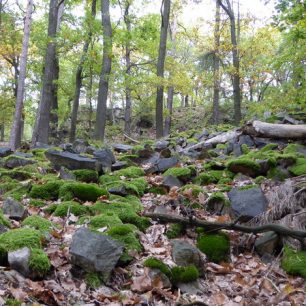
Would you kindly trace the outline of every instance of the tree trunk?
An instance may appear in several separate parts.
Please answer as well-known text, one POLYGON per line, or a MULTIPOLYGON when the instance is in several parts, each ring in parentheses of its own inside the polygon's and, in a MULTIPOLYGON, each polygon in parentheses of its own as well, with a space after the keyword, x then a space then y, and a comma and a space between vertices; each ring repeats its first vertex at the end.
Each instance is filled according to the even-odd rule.
MULTIPOLYGON (((174 90, 174 86, 170 86, 168 89, 167 98, 167 104, 168 114, 166 118, 165 119, 165 125, 164 136, 166 136, 170 134, 171 128, 171 118, 173 111, 173 104, 174 90)), ((174 58, 176 54, 176 44, 177 24, 177 14, 175 14, 174 13, 172 22, 170 28, 170 35, 172 43, 172 45, 171 56, 174 58)), ((170 79, 171 77, 171 71, 170 73, 170 79)))
POLYGON ((54 91, 53 87, 56 80, 56 44, 55 40, 56 36, 57 24, 58 9, 57 0, 50 0, 49 12, 48 31, 48 37, 49 41, 47 45, 45 59, 43 82, 43 85, 41 93, 40 103, 37 112, 36 122, 32 138, 32 145, 35 145, 35 142, 48 143, 49 129, 51 108, 53 104, 54 96, 54 91))
MULTIPOLYGON (((163 4, 162 8, 163 8, 161 16, 161 26, 160 35, 159 52, 157 66, 157 76, 162 79, 164 78, 164 65, 166 56, 167 38, 168 29, 169 23, 170 8, 171 4, 171 0, 163 0, 163 4)), ((156 138, 159 138, 163 136, 163 97, 164 87, 161 83, 161 85, 157 86, 156 105, 156 138)))
POLYGON ((22 124, 23 118, 22 114, 23 108, 24 95, 25 87, 26 71, 28 50, 32 18, 33 4, 33 0, 28 0, 27 9, 25 19, 24 28, 24 32, 20 62, 19 76, 17 90, 16 105, 14 118, 10 136, 10 146, 12 150, 16 150, 20 146, 21 142, 22 124))
POLYGON ((187 107, 189 107, 189 95, 186 95, 185 98, 185 102, 184 100, 185 104, 184 106, 187 107))
MULTIPOLYGON (((130 86, 131 68, 131 57, 130 59, 131 49, 130 40, 128 39, 126 40, 125 51, 125 62, 126 66, 125 85, 126 98, 125 109, 125 119, 124 132, 126 135, 130 135, 131 131, 131 115, 132 111, 131 106, 132 108, 131 90, 130 86)), ((124 13, 124 20, 126 27, 126 28, 128 35, 130 34, 131 30, 131 22, 129 14, 129 9, 130 5, 129 1, 127 1, 124 13)))
POLYGON ((220 20, 220 5, 218 1, 216 1, 215 25, 214 34, 215 50, 213 66, 214 68, 214 81, 213 102, 213 124, 218 124, 219 122, 219 107, 220 85, 220 53, 220 20))
POLYGON ((3 142, 4 142, 5 134, 5 125, 4 124, 0 124, 0 141, 3 142))
POLYGON ((231 44, 232 42, 232 57, 234 69, 233 80, 233 86, 234 108, 234 118, 235 124, 239 124, 241 120, 241 100, 240 77, 240 65, 238 52, 238 48, 236 30, 236 25, 234 13, 231 4, 229 0, 225 0, 226 4, 227 5, 223 4, 222 0, 217 0, 220 5, 224 10, 228 16, 230 20, 231 44))
MULTIPOLYGON (((71 124, 69 141, 72 142, 75 140, 76 130, 77 121, 77 117, 79 105, 80 93, 82 85, 82 76, 84 65, 89 47, 92 37, 92 28, 90 27, 87 38, 84 44, 82 53, 79 65, 78 65, 75 78, 75 83, 76 83, 73 103, 71 117, 71 124)), ((91 17, 94 21, 96 14, 96 0, 92 0, 91 13, 91 17)))
POLYGON ((111 70, 112 58, 112 30, 109 11, 109 0, 102 0, 102 6, 101 10, 102 14, 103 38, 103 52, 102 65, 100 77, 98 97, 97 110, 96 118, 95 135, 95 139, 103 141, 104 140, 106 121, 106 117, 107 101, 109 82, 109 78, 111 70))

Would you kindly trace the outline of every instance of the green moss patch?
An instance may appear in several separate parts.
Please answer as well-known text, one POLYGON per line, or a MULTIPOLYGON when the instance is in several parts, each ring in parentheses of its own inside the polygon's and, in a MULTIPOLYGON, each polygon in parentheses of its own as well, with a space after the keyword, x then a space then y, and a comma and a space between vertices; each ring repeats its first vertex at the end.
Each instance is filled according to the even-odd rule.
POLYGON ((75 170, 71 172, 75 175, 77 181, 86 182, 84 183, 89 183, 93 182, 94 183, 98 182, 98 175, 97 171, 92 170, 88 169, 78 169, 80 170, 75 170))
POLYGON ((195 178, 195 182, 200 184, 203 185, 207 185, 213 183, 218 183, 221 179, 234 177, 233 176, 233 173, 223 170, 212 170, 205 172, 201 173, 195 178))
POLYGON ((101 276, 98 273, 94 272, 90 272, 86 274, 85 279, 86 284, 91 288, 95 289, 101 286, 103 281, 101 276))
POLYGON ((60 186, 61 187, 63 184, 63 182, 59 180, 53 180, 40 185, 33 185, 31 190, 29 194, 31 198, 37 198, 47 200, 54 200, 58 199, 60 186))
POLYGON ((22 223, 23 226, 27 226, 35 229, 39 231, 44 233, 46 232, 50 232, 53 227, 54 226, 52 222, 42 217, 35 215, 34 215, 26 218, 22 223))
POLYGON ((33 248, 32 250, 31 248, 31 253, 29 261, 29 266, 32 271, 40 278, 43 278, 49 271, 51 267, 51 264, 49 259, 46 253, 42 250, 37 248, 33 248))
POLYGON ((15 170, 9 170, 11 171, 5 170, 1 170, 0 173, 0 180, 4 177, 8 177, 12 179, 14 179, 20 181, 26 180, 31 178, 32 176, 32 174, 25 171, 18 170, 14 169, 15 170))
POLYGON ((120 170, 115 171, 114 174, 115 175, 121 177, 119 176, 123 176, 127 178, 135 178, 140 177, 145 175, 145 173, 143 169, 135 166, 131 166, 120 170))
POLYGON ((172 272, 171 274, 171 269, 164 263, 160 260, 152 257, 146 259, 143 264, 146 267, 148 267, 152 269, 157 269, 161 271, 163 273, 170 278, 171 278, 172 272))
POLYGON ((230 242, 228 236, 224 234, 211 234, 207 235, 204 235, 199 237, 197 242, 197 246, 201 251, 207 255, 208 259, 209 260, 213 262, 218 263, 222 261, 227 261, 229 254, 230 246, 230 242))
POLYGON ((18 184, 16 187, 6 192, 5 191, 4 198, 10 197, 14 199, 19 201, 22 200, 25 195, 27 195, 31 187, 31 185, 30 184, 22 185, 18 184))
POLYGON ((183 180, 184 181, 188 181, 186 180, 190 179, 192 172, 188 167, 183 167, 181 168, 175 167, 167 170, 163 173, 164 176, 168 176, 170 175, 179 179, 183 180))
POLYGON ((299 176, 305 174, 306 174, 306 158, 298 158, 295 164, 289 168, 288 169, 291 174, 295 176, 299 176))
POLYGON ((171 223, 169 227, 167 231, 166 230, 166 235, 169 239, 173 239, 178 237, 181 236, 184 231, 185 227, 182 224, 178 223, 171 223))
POLYGON ((228 162, 227 167, 231 172, 236 173, 240 173, 251 176, 251 177, 255 177, 258 175, 259 175, 261 169, 259 164, 252 160, 247 158, 237 158, 239 159, 235 159, 228 162))
POLYGON ((123 224, 119 217, 115 214, 109 213, 105 213, 107 214, 103 214, 95 216, 90 219, 89 225, 91 229, 97 229, 105 227, 109 228, 115 226, 123 224))
POLYGON ((296 251, 289 247, 285 247, 283 256, 281 264, 282 268, 289 274, 302 276, 302 277, 306 279, 306 252, 304 251, 296 251))
POLYGON ((71 201, 67 201, 60 204, 54 204, 56 205, 50 207, 50 209, 46 212, 51 212, 52 214, 52 208, 54 216, 63 217, 67 216, 68 212, 68 211, 72 214, 76 216, 79 216, 88 214, 88 207, 82 205, 76 202, 71 201))
POLYGON ((9 228, 10 226, 10 221, 4 216, 2 211, 0 209, 0 225, 3 225, 9 228))
POLYGON ((199 272, 197 268, 193 265, 190 266, 183 267, 179 267, 179 266, 171 268, 172 279, 172 282, 175 284, 182 283, 186 283, 194 281, 198 279, 199 277, 199 272))
POLYGON ((188 185, 184 185, 181 189, 182 192, 184 192, 188 190, 191 190, 191 193, 193 197, 199 197, 197 196, 201 193, 205 193, 202 187, 199 186, 194 184, 186 184, 188 185))

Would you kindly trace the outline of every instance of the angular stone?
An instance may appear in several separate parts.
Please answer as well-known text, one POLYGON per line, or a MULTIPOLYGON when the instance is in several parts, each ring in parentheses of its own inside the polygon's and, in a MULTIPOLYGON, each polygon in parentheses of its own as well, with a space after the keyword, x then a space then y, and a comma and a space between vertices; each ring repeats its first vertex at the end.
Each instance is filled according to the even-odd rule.
POLYGON ((27 210, 22 204, 15 200, 9 197, 4 200, 4 201, 2 209, 4 214, 9 216, 10 219, 18 220, 22 220, 27 216, 28 212, 27 210))
POLYGON ((114 171, 122 169, 128 167, 128 163, 125 161, 118 161, 114 163, 114 165, 113 163, 111 167, 111 171, 114 171))
POLYGON ((159 158, 150 168, 145 171, 148 173, 150 173, 163 172, 170 168, 174 167, 179 161, 178 158, 174 157, 169 157, 171 158, 159 158))
POLYGON ((9 148, 5 147, 1 147, 0 150, 0 158, 6 157, 7 156, 13 153, 13 151, 9 148))
POLYGON ((111 168, 112 166, 116 161, 115 157, 112 151, 108 148, 103 148, 93 152, 93 154, 94 158, 100 162, 103 167, 111 168))
POLYGON ((111 194, 122 196, 124 197, 125 196, 129 195, 129 193, 126 189, 125 186, 121 185, 123 186, 113 187, 108 189, 108 192, 111 194))
POLYGON ((88 145, 89 147, 89 145, 88 141, 81 139, 77 139, 73 142, 72 146, 73 150, 78 154, 87 152, 86 151, 88 145))
POLYGON ((275 253, 276 249, 278 246, 280 241, 278 236, 275 232, 271 231, 263 234, 263 235, 256 239, 255 244, 255 249, 259 255, 263 256, 264 254, 268 254, 272 255, 275 253))
POLYGON ((159 152, 167 148, 168 148, 169 144, 169 141, 165 140, 161 140, 156 142, 154 147, 155 151, 159 152))
POLYGON ((162 185, 163 186, 167 188, 167 190, 169 190, 173 187, 182 187, 183 185, 183 183, 177 178, 173 176, 169 175, 167 176, 165 176, 163 180, 162 185))
POLYGON ((76 180, 76 176, 68 170, 66 168, 62 167, 61 167, 59 171, 59 175, 60 179, 65 180, 76 180))
POLYGON ((4 166, 7 168, 12 169, 18 167, 26 166, 27 165, 36 163, 36 161, 29 159, 13 155, 10 155, 7 160, 4 162, 4 166))
POLYGON ((177 286, 180 289, 181 293, 186 293, 192 295, 199 295, 204 294, 202 293, 206 291, 205 290, 200 284, 198 280, 195 281, 186 283, 178 283, 177 286))
POLYGON ((229 199, 231 203, 231 212, 235 217, 239 217, 241 221, 245 222, 263 213, 267 210, 268 203, 267 199, 262 191, 260 187, 256 187, 243 190, 235 188, 231 190, 228 194, 229 199))
POLYGON ((268 160, 257 160, 258 165, 259 163, 260 169, 260 174, 264 176, 266 175, 270 168, 270 164, 268 160))
POLYGON ((114 144, 113 147, 114 151, 119 152, 126 153, 132 150, 133 148, 132 146, 123 144, 114 144))
POLYGON ((23 276, 28 277, 28 276, 30 272, 29 264, 30 254, 30 250, 27 246, 23 248, 15 251, 8 252, 8 260, 10 267, 23 275, 23 276))
POLYGON ((249 147, 254 147, 255 145, 254 141, 252 139, 249 135, 241 135, 239 138, 239 142, 238 142, 240 145, 245 144, 249 147))
POLYGON ((158 269, 150 269, 148 275, 150 277, 152 284, 160 284, 161 281, 161 287, 164 288, 171 288, 172 286, 170 281, 168 277, 158 269))
POLYGON ((72 242, 70 248, 71 262, 75 265, 80 267, 87 271, 92 272, 100 272, 105 280, 107 280, 111 272, 116 265, 123 251, 123 246, 108 236, 103 235, 92 232, 84 227, 77 230, 73 236, 72 242))
POLYGON ((71 143, 62 143, 64 144, 60 144, 59 146, 63 151, 75 154, 78 153, 74 151, 73 146, 71 143))

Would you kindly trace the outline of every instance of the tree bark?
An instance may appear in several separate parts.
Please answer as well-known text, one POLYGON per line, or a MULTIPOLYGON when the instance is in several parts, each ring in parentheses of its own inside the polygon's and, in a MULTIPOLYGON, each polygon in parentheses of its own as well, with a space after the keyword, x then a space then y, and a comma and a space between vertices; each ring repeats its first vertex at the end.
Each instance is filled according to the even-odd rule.
MULTIPOLYGON (((87 38, 84 44, 82 53, 79 65, 78 65, 75 78, 75 83, 76 83, 73 103, 71 117, 71 121, 70 134, 69 141, 72 142, 75 140, 76 130, 77 121, 77 117, 79 105, 80 93, 82 85, 82 76, 84 65, 92 37, 92 28, 90 25, 90 27, 87 38)), ((96 14, 96 0, 92 0, 91 13, 91 17, 94 21, 96 14)))
MULTIPOLYGON (((130 59, 131 51, 131 46, 129 37, 126 41, 125 50, 125 62, 126 66, 125 85, 125 93, 126 97, 125 110, 125 117, 124 132, 127 136, 131 134, 131 122, 132 104, 131 89, 130 85, 131 69, 131 57, 130 59)), ((131 22, 129 14, 130 3, 128 0, 125 5, 124 17, 124 21, 126 26, 127 34, 130 35, 131 29, 131 22)))
POLYGON ((230 28, 232 48, 232 57, 234 69, 233 78, 233 87, 234 109, 234 118, 235 124, 239 124, 241 120, 241 100, 240 77, 240 64, 238 52, 238 48, 236 31, 236 27, 235 16, 231 4, 229 0, 225 0, 226 6, 222 0, 217 0, 220 5, 224 10, 228 16, 230 20, 230 28))
POLYGON ((49 41, 47 45, 45 59, 43 82, 43 85, 41 93, 40 103, 37 112, 36 122, 32 138, 32 145, 35 145, 35 142, 48 143, 49 130, 50 126, 50 118, 51 108, 53 104, 54 96, 54 83, 56 80, 56 41, 55 43, 57 29, 58 9, 57 0, 50 0, 49 10, 48 33, 48 37, 49 41))
POLYGON ((96 118, 95 135, 95 139, 103 141, 104 139, 106 122, 106 118, 107 100, 109 84, 109 78, 111 70, 112 58, 112 30, 110 18, 109 7, 109 0, 102 0, 102 4, 101 11, 102 15, 103 37, 103 52, 102 65, 100 77, 98 96, 97 111, 96 118))
POLYGON ((306 125, 298 125, 278 124, 274 124, 258 121, 254 121, 246 124, 242 129, 244 133, 253 136, 270 138, 277 139, 281 138, 290 139, 306 139, 306 125))
POLYGON ((10 136, 10 149, 15 150, 20 146, 21 142, 22 124, 23 119, 22 116, 24 97, 25 87, 26 71, 28 51, 29 42, 31 26, 32 19, 33 5, 33 0, 28 0, 24 26, 24 32, 20 62, 19 76, 17 90, 16 105, 14 118, 10 136))
MULTIPOLYGON (((169 23, 171 0, 163 0, 162 10, 161 17, 161 24, 160 37, 159 50, 157 66, 157 76, 162 79, 164 78, 164 67, 166 55, 167 40, 167 36, 169 23)), ((163 136, 163 99, 164 87, 161 83, 161 85, 157 86, 156 105, 156 138, 159 138, 163 136)))
POLYGON ((214 68, 214 81, 213 102, 213 119, 212 117, 213 124, 218 124, 219 122, 219 107, 220 85, 220 49, 220 5, 218 1, 216 1, 215 25, 214 32, 215 51, 214 58, 213 66, 214 68))

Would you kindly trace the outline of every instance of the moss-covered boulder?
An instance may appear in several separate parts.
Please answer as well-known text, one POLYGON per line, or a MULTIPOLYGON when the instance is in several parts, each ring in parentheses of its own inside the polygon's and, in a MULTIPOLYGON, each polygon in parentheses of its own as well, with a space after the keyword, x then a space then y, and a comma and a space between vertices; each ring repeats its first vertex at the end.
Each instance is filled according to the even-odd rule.
POLYGON ((260 165, 256 162, 250 159, 246 158, 237 158, 239 159, 235 159, 228 162, 227 167, 231 172, 236 173, 241 173, 248 176, 255 177, 259 175, 261 170, 261 169, 260 165))
POLYGON ((121 176, 123 176, 127 178, 135 178, 140 177, 145 175, 145 173, 143 169, 135 166, 131 166, 120 170, 115 171, 113 174, 120 177, 121 176))
POLYGON ((110 228, 114 226, 122 225, 123 224, 119 217, 115 214, 111 213, 104 213, 106 214, 102 214, 92 217, 89 222, 89 227, 94 230, 96 230, 105 227, 110 228))
POLYGON ((43 233, 47 233, 51 231, 54 226, 54 224, 50 221, 42 217, 36 215, 32 215, 23 220, 22 223, 23 226, 33 228, 43 233))
POLYGON ((203 185, 207 185, 213 183, 217 183, 222 179, 227 178, 231 178, 235 175, 229 171, 223 170, 211 170, 209 171, 200 173, 195 179, 194 181, 199 184, 203 185))
POLYGON ((157 269, 161 271, 163 273, 170 278, 171 278, 172 275, 171 270, 168 265, 167 265, 160 260, 156 258, 152 257, 148 258, 143 262, 143 264, 144 266, 152 269, 157 269))
POLYGON ((79 181, 87 183, 97 183, 98 181, 98 175, 97 171, 88 169, 78 169, 73 171, 72 172, 75 177, 77 181, 79 181))
POLYGON ((47 200, 54 200, 58 199, 60 186, 61 187, 63 184, 63 182, 59 180, 53 180, 40 185, 33 185, 29 194, 29 196, 33 198, 37 198, 47 200))
POLYGON ((230 243, 229 238, 227 235, 222 233, 223 234, 213 234, 203 235, 199 237, 197 243, 197 247, 204 253, 205 253, 208 258, 208 260, 216 263, 220 263, 222 261, 227 261, 229 256, 230 247, 230 243))
POLYGON ((306 174, 306 158, 298 158, 295 164, 288 169, 290 173, 294 176, 298 176, 306 174))
POLYGON ((89 213, 89 211, 88 207, 82 205, 76 202, 71 201, 67 201, 60 204, 55 204, 51 206, 48 209, 44 210, 49 213, 53 213, 54 216, 63 217, 67 216, 68 212, 76 216, 80 216, 85 215, 89 213))
POLYGON ((31 249, 31 254, 29 260, 29 267, 34 279, 38 278, 42 278, 50 271, 51 265, 50 261, 46 253, 42 250, 38 248, 35 248, 31 249))
POLYGON ((302 276, 302 277, 306 279, 306 252, 304 251, 296 251, 289 247, 285 247, 283 256, 281 264, 282 268, 289 274, 302 276))
POLYGON ((185 182, 188 181, 191 177, 192 173, 191 169, 187 167, 183 167, 179 168, 180 167, 176 167, 166 170, 163 174, 163 176, 172 176, 177 178, 185 182))
POLYGON ((220 214, 225 208, 227 205, 229 208, 230 203, 229 201, 222 192, 216 192, 212 194, 211 194, 207 202, 207 210, 211 212, 220 214))
POLYGON ((174 223, 170 224, 166 232, 166 236, 170 239, 178 238, 178 237, 182 235, 185 229, 185 228, 182 224, 178 223, 174 223))

